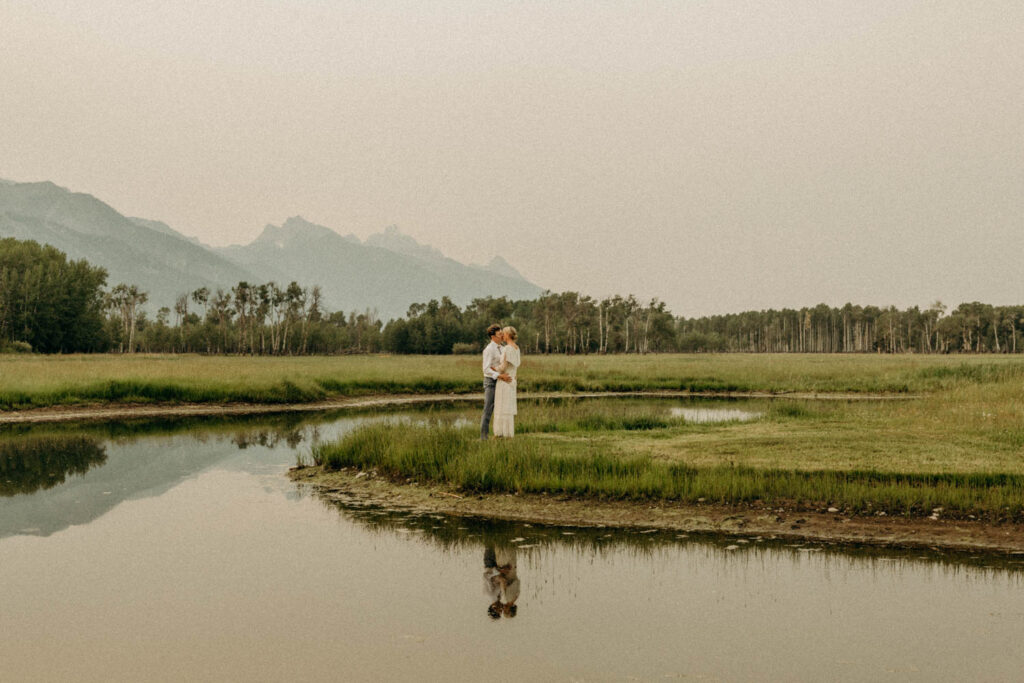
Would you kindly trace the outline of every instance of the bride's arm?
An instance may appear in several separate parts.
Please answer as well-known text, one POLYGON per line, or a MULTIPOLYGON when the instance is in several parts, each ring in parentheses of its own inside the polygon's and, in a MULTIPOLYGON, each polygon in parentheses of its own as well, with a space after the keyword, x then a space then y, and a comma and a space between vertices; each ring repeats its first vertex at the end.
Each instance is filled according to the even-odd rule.
POLYGON ((506 349, 503 348, 501 354, 501 361, 500 365, 493 369, 499 373, 499 379, 510 383, 510 379, 506 373, 509 364, 507 357, 506 349))

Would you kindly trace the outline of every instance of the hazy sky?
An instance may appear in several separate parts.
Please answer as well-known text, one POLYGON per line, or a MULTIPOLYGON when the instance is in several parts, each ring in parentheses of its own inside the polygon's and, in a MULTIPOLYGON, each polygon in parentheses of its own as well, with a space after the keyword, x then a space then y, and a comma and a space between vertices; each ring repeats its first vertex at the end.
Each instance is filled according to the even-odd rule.
POLYGON ((392 223, 459 260, 481 262, 500 252, 534 282, 552 289, 659 296, 682 315, 826 303, 926 304, 935 299, 1024 303, 1024 1, 749 2, 338 2, 0 1, 0 178, 47 181, 96 195, 126 214, 157 219, 213 245, 251 241, 265 225, 296 215, 363 237, 392 223))

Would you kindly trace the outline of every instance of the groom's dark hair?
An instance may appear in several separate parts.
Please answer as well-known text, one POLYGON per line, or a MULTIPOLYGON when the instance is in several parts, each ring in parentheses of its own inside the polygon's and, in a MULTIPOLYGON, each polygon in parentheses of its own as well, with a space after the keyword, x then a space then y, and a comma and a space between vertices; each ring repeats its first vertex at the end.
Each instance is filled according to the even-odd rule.
POLYGON ((496 333, 502 329, 500 325, 496 324, 491 324, 493 325, 488 326, 486 330, 487 337, 489 338, 493 337, 496 333))

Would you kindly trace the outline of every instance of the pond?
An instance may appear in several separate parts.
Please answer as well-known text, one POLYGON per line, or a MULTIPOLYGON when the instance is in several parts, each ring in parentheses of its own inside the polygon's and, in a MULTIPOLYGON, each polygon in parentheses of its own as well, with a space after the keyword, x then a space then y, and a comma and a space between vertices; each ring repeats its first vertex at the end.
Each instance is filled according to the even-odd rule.
POLYGON ((759 418, 763 413, 751 410, 716 406, 702 406, 698 407, 686 406, 674 406, 669 411, 672 416, 681 417, 687 422, 702 423, 709 423, 739 421, 744 422, 759 418))
MULTIPOLYGON (((608 680, 694 678, 713 680, 1013 680, 1024 670, 1024 571, 1020 557, 846 548, 749 538, 502 523, 382 509, 357 499, 327 500, 287 480, 286 470, 315 439, 334 438, 366 420, 419 420, 424 413, 407 409, 376 413, 6 429, 0 437, 0 674, 2 680, 480 680, 608 680)), ((707 404, 673 401, 670 406, 707 410, 707 404)), ((732 405, 728 408, 757 412, 757 406, 732 405)))

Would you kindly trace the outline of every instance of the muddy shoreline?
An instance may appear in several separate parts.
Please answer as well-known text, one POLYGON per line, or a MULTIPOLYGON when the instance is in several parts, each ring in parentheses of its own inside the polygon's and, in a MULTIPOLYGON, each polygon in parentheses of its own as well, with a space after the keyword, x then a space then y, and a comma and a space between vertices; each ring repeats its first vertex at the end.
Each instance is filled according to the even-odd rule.
POLYGON ((344 471, 326 472, 318 467, 302 467, 288 472, 294 482, 311 487, 324 499, 350 500, 357 499, 391 509, 557 525, 590 527, 645 528, 823 542, 838 545, 868 545, 897 548, 927 548, 958 551, 975 551, 1024 555, 1024 525, 955 519, 864 516, 791 509, 678 503, 670 501, 597 501, 558 495, 468 494, 439 486, 392 482, 371 472, 344 471))
MULTIPOLYGON (((386 394, 334 399, 308 403, 281 404, 236 403, 214 404, 108 403, 101 404, 63 405, 0 412, 0 425, 151 418, 248 415, 305 412, 324 412, 334 410, 437 403, 457 401, 483 401, 482 393, 461 394, 386 394)), ((847 401, 868 400, 907 400, 919 397, 911 395, 791 392, 787 393, 753 392, 691 392, 683 391, 605 392, 554 392, 520 393, 520 399, 529 400, 560 398, 701 398, 829 400, 847 401)))

